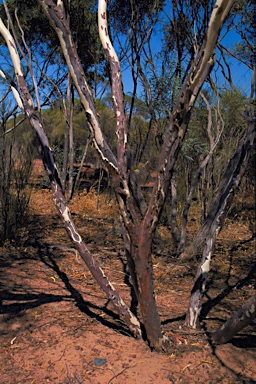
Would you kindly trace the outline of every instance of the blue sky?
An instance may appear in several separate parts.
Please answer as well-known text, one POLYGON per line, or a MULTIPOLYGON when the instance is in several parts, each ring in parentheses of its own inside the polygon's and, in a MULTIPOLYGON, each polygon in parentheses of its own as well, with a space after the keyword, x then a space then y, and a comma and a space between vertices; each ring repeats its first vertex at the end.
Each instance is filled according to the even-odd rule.
MULTIPOLYGON (((245 95, 249 95, 250 91, 250 85, 252 72, 247 66, 243 64, 229 56, 228 61, 230 65, 232 73, 232 78, 235 86, 242 91, 245 95)), ((223 38, 222 43, 224 45, 228 48, 231 48, 233 44, 239 42, 241 39, 239 35, 234 30, 230 32, 223 38)), ((124 91, 126 94, 132 92, 133 87, 132 86, 131 70, 127 69, 122 73, 123 77, 124 91)), ((155 36, 152 42, 152 44, 156 51, 161 48, 160 39, 161 41, 161 36, 155 36)), ((220 86, 224 86, 224 80, 221 71, 217 71, 217 80, 220 86)), ((0 0, 0 4, 2 4, 3 0, 0 0)))
MULTIPOLYGON (((244 64, 230 56, 226 59, 230 66, 231 70, 232 79, 235 87, 239 89, 241 92, 247 96, 250 94, 251 79, 252 75, 252 71, 244 64)), ((241 37, 237 34, 235 30, 231 30, 222 40, 220 34, 221 43, 228 49, 232 48, 233 45, 241 41, 241 37)), ((131 73, 130 69, 126 69, 122 74, 123 75, 124 89, 125 93, 132 92, 132 80, 131 73)), ((225 82, 224 78, 216 63, 213 69, 217 71, 217 80, 220 86, 229 86, 225 82)), ((156 49, 161 49, 160 38, 157 36, 155 36, 152 44, 156 49)))
MULTIPOLYGON (((244 91, 246 95, 249 95, 251 82, 252 72, 246 65, 231 57, 229 57, 228 60, 229 63, 231 68, 233 81, 234 81, 234 85, 239 89, 244 91)), ((240 36, 237 34, 235 30, 232 30, 225 36, 221 42, 224 45, 229 49, 230 48, 236 43, 240 42, 241 40, 240 36)))

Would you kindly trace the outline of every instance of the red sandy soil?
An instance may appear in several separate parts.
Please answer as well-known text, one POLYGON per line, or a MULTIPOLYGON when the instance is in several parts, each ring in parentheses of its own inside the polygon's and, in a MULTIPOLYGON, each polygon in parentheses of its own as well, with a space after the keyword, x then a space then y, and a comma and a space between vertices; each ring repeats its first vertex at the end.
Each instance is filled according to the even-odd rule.
MULTIPOLYGON (((165 228, 159 228, 162 242, 153 254, 156 298, 164 330, 171 340, 171 350, 165 354, 152 352, 144 340, 135 340, 129 333, 126 327, 114 314, 108 301, 91 276, 86 266, 75 253, 52 203, 50 190, 40 191, 34 190, 31 201, 31 217, 20 244, 9 244, 0 249, 0 354, 0 383, 5 384, 33 384, 58 383, 111 384, 224 383, 256 383, 256 339, 255 324, 251 324, 225 345, 213 347, 208 336, 209 332, 218 329, 222 323, 252 295, 254 281, 253 264, 255 260, 253 239, 245 216, 236 221, 228 219, 226 228, 219 237, 203 307, 204 318, 200 330, 190 331, 184 327, 184 317, 198 261, 178 262, 172 254, 165 228)), ((130 303, 130 291, 125 272, 125 263, 119 231, 117 210, 110 196, 104 195, 100 197, 98 210, 96 210, 96 194, 76 196, 70 205, 78 228, 84 239, 109 278, 126 302, 130 303)))

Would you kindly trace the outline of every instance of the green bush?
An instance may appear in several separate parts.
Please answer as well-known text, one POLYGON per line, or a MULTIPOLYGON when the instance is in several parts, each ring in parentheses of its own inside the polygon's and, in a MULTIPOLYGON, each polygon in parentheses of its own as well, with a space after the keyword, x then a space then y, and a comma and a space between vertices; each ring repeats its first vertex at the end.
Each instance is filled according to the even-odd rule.
POLYGON ((0 244, 2 245, 6 240, 13 241, 19 240, 23 231, 24 227, 27 222, 29 211, 29 204, 31 189, 28 184, 32 169, 32 154, 30 150, 30 141, 26 139, 21 135, 17 136, 15 130, 7 134, 7 129, 6 122, 2 122, 0 134, 0 244))

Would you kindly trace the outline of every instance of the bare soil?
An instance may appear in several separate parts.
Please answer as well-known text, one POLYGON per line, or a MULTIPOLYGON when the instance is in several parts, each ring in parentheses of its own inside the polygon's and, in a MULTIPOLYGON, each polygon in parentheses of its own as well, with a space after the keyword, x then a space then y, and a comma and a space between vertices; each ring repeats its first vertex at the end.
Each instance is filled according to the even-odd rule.
MULTIPOLYGON (((152 352, 145 341, 134 339, 125 326, 113 312, 110 304, 93 279, 84 263, 80 260, 73 248, 52 203, 50 190, 34 190, 31 201, 31 218, 19 244, 8 244, 0 249, 0 381, 4 384, 74 383, 109 384, 224 383, 256 383, 256 339, 255 324, 251 324, 227 344, 215 347, 211 343, 208 333, 218 329, 234 310, 238 309, 254 292, 255 276, 255 244, 251 230, 251 213, 244 208, 242 215, 229 218, 226 226, 219 236, 202 312, 201 329, 193 331, 184 328, 184 320, 190 292, 198 261, 179 262, 174 258, 167 228, 161 227, 159 231, 162 239, 153 254, 156 298, 164 330, 172 341, 170 353, 166 354, 152 352)), ((97 205, 96 193, 85 195, 76 196, 70 205, 79 231, 109 278, 126 302, 130 303, 130 288, 122 246, 117 208, 109 195, 101 195, 97 205)), ((190 235, 196 228, 196 222, 190 221, 190 235)))

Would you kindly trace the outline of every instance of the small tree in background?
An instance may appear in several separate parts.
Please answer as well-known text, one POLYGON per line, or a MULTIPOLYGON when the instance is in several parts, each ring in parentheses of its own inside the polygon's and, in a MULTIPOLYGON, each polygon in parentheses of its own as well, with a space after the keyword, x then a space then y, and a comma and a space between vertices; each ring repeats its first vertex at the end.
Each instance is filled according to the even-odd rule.
POLYGON ((31 192, 28 187, 32 169, 32 155, 29 141, 22 142, 19 138, 19 148, 17 148, 16 131, 19 123, 18 120, 24 120, 20 118, 16 119, 15 117, 10 120, 13 111, 8 109, 6 101, 2 101, 1 106, 0 144, 0 231, 0 243, 2 244, 6 241, 19 240, 22 230, 27 222, 29 211, 29 201, 31 192))

